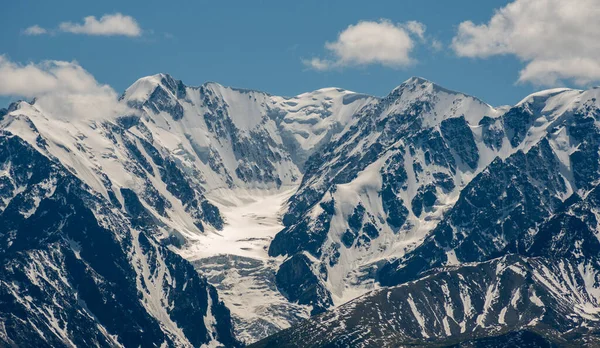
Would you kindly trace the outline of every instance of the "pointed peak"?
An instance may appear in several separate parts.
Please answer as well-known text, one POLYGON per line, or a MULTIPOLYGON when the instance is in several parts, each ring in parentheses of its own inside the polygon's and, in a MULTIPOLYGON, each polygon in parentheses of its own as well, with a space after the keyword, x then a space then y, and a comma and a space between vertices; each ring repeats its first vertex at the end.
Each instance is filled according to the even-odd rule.
POLYGON ((395 88, 391 92, 388 96, 398 96, 402 94, 406 91, 414 92, 421 94, 423 93, 430 94, 438 90, 445 90, 445 89, 428 80, 424 78, 418 77, 411 77, 395 88))
POLYGON ((134 82, 131 86, 127 88, 123 94, 120 99, 126 100, 128 102, 142 102, 148 99, 150 95, 157 87, 161 85, 161 81, 163 77, 161 73, 154 75, 143 77, 134 82))
POLYGON ((202 86, 207 87, 226 87, 221 84, 217 82, 213 81, 208 81, 204 83, 203 82, 202 86))
POLYGON ((1 111, 2 109, 5 115, 18 110, 33 110, 37 111, 37 109, 34 105, 36 101, 35 97, 34 99, 30 100, 32 101, 18 100, 13 102, 6 108, 0 109, 1 111))
POLYGON ((30 120, 30 116, 34 116, 40 114, 40 110, 33 105, 35 101, 29 102, 22 100, 18 100, 10 104, 8 108, 4 108, 0 109, 0 121, 2 121, 2 124, 0 124, 0 128, 4 128, 9 125, 16 121, 24 121, 31 127, 36 128, 30 120))
POLYGON ((185 98, 186 93, 185 90, 186 86, 179 80, 174 79, 171 75, 164 73, 158 73, 158 74, 142 77, 132 84, 123 94, 120 99, 125 100, 129 103, 142 103, 149 99, 154 91, 159 87, 165 90, 168 90, 179 98, 185 98))
POLYGON ((30 106, 34 104, 35 103, 35 99, 34 99, 30 102, 29 102, 22 100, 18 100, 14 102, 11 103, 6 110, 7 110, 7 113, 20 109, 24 106, 30 106))
POLYGON ((388 96, 389 97, 396 98, 406 93, 413 98, 417 96, 431 96, 439 93, 443 93, 457 97, 463 98, 464 97, 470 98, 475 100, 482 104, 488 105, 490 108, 492 106, 484 102, 477 97, 443 87, 427 79, 420 77, 411 77, 393 90, 388 96))
POLYGON ((172 81, 176 81, 172 76, 166 73, 157 73, 157 74, 146 76, 138 79, 132 86, 136 84, 143 83, 155 85, 157 85, 171 82, 172 81))
POLYGON ((402 85, 420 85, 427 84, 431 85, 435 84, 431 81, 421 77, 416 76, 412 76, 414 77, 411 77, 402 83, 402 85))
POLYGON ((219 93, 225 89, 230 88, 219 83, 213 81, 209 81, 204 83, 199 87, 202 90, 208 90, 217 93, 219 93))
POLYGON ((411 90, 415 90, 419 89, 430 92, 437 92, 442 91, 451 94, 462 94, 462 93, 445 88, 427 79, 421 77, 413 76, 405 81, 399 86, 395 88, 393 92, 400 90, 405 90, 407 89, 411 90))

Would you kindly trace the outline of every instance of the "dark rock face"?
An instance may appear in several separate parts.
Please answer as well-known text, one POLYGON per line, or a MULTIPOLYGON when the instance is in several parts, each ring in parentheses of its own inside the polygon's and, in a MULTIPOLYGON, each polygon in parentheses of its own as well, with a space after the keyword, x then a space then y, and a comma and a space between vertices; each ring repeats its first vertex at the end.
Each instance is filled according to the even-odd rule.
MULTIPOLYGON (((202 97, 202 102, 207 106, 208 110, 203 117, 209 132, 213 133, 221 144, 230 142, 234 155, 238 165, 234 172, 225 175, 234 175, 246 183, 260 182, 265 183, 275 183, 277 187, 282 185, 274 163, 292 160, 284 145, 275 142, 272 134, 265 129, 257 128, 245 132, 237 128, 232 118, 240 115, 231 115, 229 105, 223 100, 208 86, 202 86, 198 89, 202 97)), ((220 158, 211 152, 208 156, 204 155, 207 161, 215 162, 214 166, 219 167, 220 158)), ((261 124, 266 124, 270 119, 266 113, 261 120, 261 124)))
POLYGON ((161 88, 158 88, 152 93, 149 105, 150 109, 156 112, 165 112, 173 116, 174 121, 183 118, 183 112, 184 114, 183 106, 179 102, 171 103, 171 98, 167 91, 161 88))
POLYGON ((463 190, 458 201, 444 219, 434 230, 422 245, 403 258, 385 265, 379 272, 380 283, 387 285, 400 284, 414 279, 431 268, 441 266, 448 262, 446 252, 453 249, 459 261, 464 262, 482 261, 493 257, 509 246, 530 243, 527 231, 559 208, 562 204, 559 195, 566 192, 566 185, 559 171, 559 162, 553 153, 547 141, 543 141, 526 154, 519 151, 505 161, 496 160, 463 190))
POLYGON ((456 187, 453 180, 448 174, 444 173, 433 173, 432 175, 435 181, 435 184, 447 193, 447 192, 451 192, 456 187))
POLYGON ((323 212, 314 221, 307 218, 295 225, 286 228, 275 236, 269 247, 269 256, 292 255, 301 251, 305 250, 316 256, 320 256, 322 244, 328 233, 331 221, 331 217, 334 213, 334 201, 319 204, 323 212))
POLYGON ((435 203, 437 199, 436 194, 436 189, 434 185, 428 185, 420 188, 417 194, 413 199, 411 203, 413 212, 417 217, 421 215, 423 209, 430 209, 435 203))
POLYGON ((421 149, 424 153, 424 164, 428 165, 432 163, 441 167, 448 168, 451 173, 456 173, 456 160, 452 154, 451 149, 444 140, 439 132, 431 129, 425 129, 412 136, 411 136, 414 142, 414 146, 421 149))
POLYGON ((451 118, 443 121, 440 125, 441 132, 449 147, 454 150, 460 159, 472 169, 474 170, 478 167, 479 154, 472 131, 463 116, 457 118, 451 118))
MULTIPOLYGON (((577 194, 568 199, 557 213, 545 222, 537 231, 532 242, 524 252, 529 255, 536 256, 550 255, 567 259, 584 267, 589 271, 600 268, 600 241, 597 237, 598 216, 597 214, 600 210, 600 187, 596 186, 582 199, 577 194)), ((600 276, 596 275, 591 284, 600 285, 600 276)))
POLYGON ((344 245, 348 248, 352 246, 358 235, 360 231, 363 226, 363 221, 365 213, 365 209, 363 205, 358 205, 354 210, 353 214, 349 217, 348 222, 350 229, 347 230, 342 237, 342 241, 344 245))
POLYGON ((575 151, 570 156, 574 180, 578 188, 589 190, 592 186, 600 172, 600 155, 597 150, 600 144, 600 135, 594 123, 599 119, 600 113, 596 110, 589 110, 585 113, 575 113, 566 127, 567 132, 579 145, 575 151))
POLYGON ((295 254, 281 265, 276 276, 276 283, 282 294, 291 301, 314 306, 311 315, 315 315, 324 312, 328 307, 332 305, 332 301, 326 288, 322 285, 317 277, 312 272, 311 268, 312 264, 308 258, 302 254, 295 254))
POLYGON ((404 205, 402 199, 399 198, 388 188, 381 193, 384 210, 387 215, 386 222, 395 228, 399 228, 403 226, 406 220, 406 216, 408 215, 408 211, 404 205))
POLYGON ((482 139, 485 144, 489 147, 496 150, 500 149, 502 146, 503 140, 505 136, 504 130, 501 125, 499 121, 487 116, 486 116, 478 123, 482 128, 482 139))
POLYGON ((277 234, 269 246, 269 256, 293 255, 281 265, 276 276, 276 283, 282 294, 290 301, 313 306, 312 314, 320 313, 333 304, 329 292, 312 270, 312 262, 300 251, 305 250, 315 256, 321 256, 323 242, 327 235, 334 210, 334 201, 320 204, 323 211, 316 220, 306 219, 295 225, 288 227, 283 231, 277 234))
POLYGON ((518 107, 515 107, 510 110, 502 117, 506 135, 512 146, 517 147, 524 140, 526 135, 534 120, 534 116, 530 110, 528 110, 522 106, 518 107))
POLYGON ((407 174, 404 168, 404 161, 401 150, 396 156, 391 157, 386 162, 385 166, 381 172, 383 184, 380 194, 384 210, 387 215, 386 222, 397 229, 401 228, 404 224, 409 210, 404 206, 404 202, 399 196, 400 192, 405 189, 405 185, 407 178, 407 174))
POLYGON ((0 338, 2 344, 22 346, 114 346, 117 342, 126 346, 141 346, 180 345, 186 341, 197 347, 216 339, 227 346, 239 345, 233 336, 228 309, 219 301, 215 289, 206 283, 188 262, 159 244, 151 236, 156 226, 132 191, 122 190, 128 215, 115 212, 111 203, 90 192, 86 186, 62 167, 10 134, 1 134, 0 139, 0 165, 10 169, 2 195, 9 201, 0 214, 0 257, 3 266, 0 270, 0 314, 4 334, 0 338), (158 316, 160 310, 181 329, 185 336, 179 337, 164 327, 158 316), (165 304, 163 308, 147 307, 152 298, 165 304), (202 324, 206 317, 214 318, 214 327, 207 327, 202 324), (18 192, 13 187, 22 187, 18 192), (132 226, 140 231, 134 232, 132 226))
MULTIPOLYGON (((379 229, 376 225, 375 218, 370 213, 366 212, 366 208, 360 204, 355 207, 353 212, 348 219, 348 228, 341 237, 342 245, 347 249, 357 248, 368 249, 371 245, 373 240, 377 239, 380 235, 379 229)), ((330 266, 334 267, 340 257, 339 244, 334 244, 331 246, 330 261, 330 266)))
POLYGON ((184 115, 184 109, 180 102, 174 99, 173 96, 179 99, 184 99, 186 95, 185 85, 180 80, 176 80, 168 75, 161 75, 161 84, 153 90, 149 97, 142 105, 130 104, 131 107, 146 107, 155 112, 164 112, 170 114, 175 121, 180 120, 184 115))

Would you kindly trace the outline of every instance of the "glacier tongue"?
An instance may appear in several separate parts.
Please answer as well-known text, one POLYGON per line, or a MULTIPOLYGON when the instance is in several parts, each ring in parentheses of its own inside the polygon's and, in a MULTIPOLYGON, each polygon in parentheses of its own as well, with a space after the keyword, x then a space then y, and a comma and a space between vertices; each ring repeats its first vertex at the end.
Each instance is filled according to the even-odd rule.
POLYGON ((262 260, 269 259, 267 251, 269 243, 276 233, 280 231, 283 226, 279 217, 285 202, 297 188, 293 187, 285 187, 280 190, 251 190, 235 189, 225 192, 212 192, 206 196, 220 210, 225 222, 223 229, 210 233, 199 235, 196 243, 184 251, 188 259, 201 258, 224 254, 246 257, 262 260))
POLYGON ((193 263, 198 270, 207 277, 209 281, 217 287, 220 296, 231 311, 237 337, 248 344, 286 328, 309 316, 310 308, 289 302, 275 287, 274 275, 284 258, 269 258, 267 251, 273 237, 283 226, 279 218, 283 204, 295 190, 295 187, 274 192, 256 191, 252 192, 237 190, 230 192, 228 197, 223 196, 211 197, 224 216, 225 222, 223 230, 201 236, 186 249, 180 253, 193 263))

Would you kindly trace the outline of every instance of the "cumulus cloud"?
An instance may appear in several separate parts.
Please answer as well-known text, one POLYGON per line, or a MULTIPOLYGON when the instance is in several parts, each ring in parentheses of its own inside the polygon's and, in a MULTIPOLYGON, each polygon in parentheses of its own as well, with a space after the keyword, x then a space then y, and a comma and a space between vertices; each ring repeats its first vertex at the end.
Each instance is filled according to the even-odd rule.
POLYGON ((88 16, 83 19, 83 23, 64 22, 60 23, 57 29, 48 30, 37 25, 32 26, 22 31, 27 35, 40 35, 50 33, 63 32, 67 33, 91 35, 102 36, 119 36, 138 37, 142 35, 142 29, 134 18, 120 13, 106 14, 98 19, 94 16, 88 16))
POLYGON ((526 64, 520 73, 519 81, 547 85, 553 85, 568 79, 580 85, 600 81, 600 20, 600 2, 596 0, 516 0, 496 11, 487 24, 476 24, 471 21, 460 23, 457 35, 453 38, 452 47, 459 56, 484 58, 496 55, 515 55, 526 64))
POLYGON ((47 30, 43 28, 38 25, 34 25, 27 28, 23 31, 24 34, 29 35, 42 35, 47 33, 47 30))
POLYGON ((125 111, 118 102, 118 95, 110 86, 98 83, 94 77, 76 62, 56 61, 46 61, 39 63, 20 64, 9 60, 6 56, 0 55, 0 95, 30 98, 36 98, 35 106, 54 117, 65 119, 79 118, 92 119, 110 117, 125 111))
POLYGON ((68 32, 78 34, 83 34, 109 36, 120 35, 135 37, 141 35, 142 31, 137 22, 133 17, 120 14, 119 12, 114 14, 108 14, 103 16, 99 19, 93 16, 88 16, 84 18, 83 24, 68 22, 59 23, 59 29, 64 32, 68 32))
POLYGON ((354 25, 349 26, 339 34, 336 41, 326 43, 325 47, 331 57, 330 59, 314 58, 302 61, 310 68, 321 71, 337 67, 356 66, 375 64, 396 68, 405 67, 415 62, 411 55, 415 45, 414 38, 423 39, 426 29, 423 24, 415 21, 408 22, 404 24, 395 24, 388 20, 375 21, 362 21, 354 25))

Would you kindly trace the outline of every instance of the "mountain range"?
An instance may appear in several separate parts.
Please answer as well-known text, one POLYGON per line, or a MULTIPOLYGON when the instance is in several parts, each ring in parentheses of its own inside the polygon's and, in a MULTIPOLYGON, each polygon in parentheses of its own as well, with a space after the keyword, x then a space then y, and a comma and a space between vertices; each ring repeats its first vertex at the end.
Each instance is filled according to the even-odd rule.
POLYGON ((514 106, 493 107, 474 97, 453 91, 421 78, 411 78, 382 98, 331 87, 288 98, 209 83, 193 88, 164 73, 139 79, 120 96, 121 112, 101 118, 84 115, 75 119, 46 110, 40 103, 19 101, 0 111, 0 346, 140 346, 377 347, 418 346, 457 347, 506 347, 600 346, 600 89, 554 89, 533 93, 514 106))

